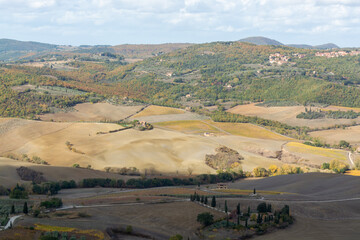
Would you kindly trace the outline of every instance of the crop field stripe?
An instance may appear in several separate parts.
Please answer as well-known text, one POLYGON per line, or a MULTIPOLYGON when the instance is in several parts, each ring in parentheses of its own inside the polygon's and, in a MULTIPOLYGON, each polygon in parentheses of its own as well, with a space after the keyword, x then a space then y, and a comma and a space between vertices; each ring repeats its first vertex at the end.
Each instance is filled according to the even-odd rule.
POLYGON ((324 148, 316 147, 311 146, 296 142, 290 142, 285 145, 290 149, 288 150, 295 152, 313 154, 318 155, 326 157, 334 158, 338 158, 341 160, 346 160, 347 162, 346 152, 342 150, 332 149, 328 149, 324 148))

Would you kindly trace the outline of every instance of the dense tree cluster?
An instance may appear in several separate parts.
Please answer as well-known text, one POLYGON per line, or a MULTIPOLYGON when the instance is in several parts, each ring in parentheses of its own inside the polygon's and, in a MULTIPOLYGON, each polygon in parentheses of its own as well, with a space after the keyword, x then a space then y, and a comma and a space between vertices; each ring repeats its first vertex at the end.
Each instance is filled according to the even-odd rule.
POLYGON ((16 187, 15 187, 11 190, 10 195, 9 193, 10 198, 17 199, 27 199, 28 197, 28 193, 24 187, 17 184, 16 187))
POLYGON ((63 204, 62 199, 58 198, 52 198, 49 200, 43 201, 40 203, 40 207, 51 208, 58 208, 62 206, 63 204))

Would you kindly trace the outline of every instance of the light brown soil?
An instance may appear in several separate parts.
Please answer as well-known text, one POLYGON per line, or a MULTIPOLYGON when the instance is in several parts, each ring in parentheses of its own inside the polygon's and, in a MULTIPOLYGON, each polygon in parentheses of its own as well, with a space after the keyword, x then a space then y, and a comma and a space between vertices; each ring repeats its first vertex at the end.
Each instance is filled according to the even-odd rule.
MULTIPOLYGON (((281 122, 294 126, 307 126, 312 128, 333 126, 337 124, 350 124, 355 121, 360 123, 360 118, 354 119, 327 119, 329 118, 321 119, 312 119, 314 120, 301 119, 295 117, 302 112, 305 112, 305 106, 275 107, 269 107, 255 106, 255 102, 251 104, 243 105, 239 105, 235 107, 228 110, 228 112, 250 116, 257 116, 262 118, 267 119, 273 120, 281 122)), ((331 106, 327 108, 321 108, 324 110, 338 110, 340 107, 331 106)), ((346 109, 341 108, 342 111, 346 109)))
POLYGON ((330 144, 339 144, 339 140, 344 140, 348 142, 353 145, 359 146, 360 144, 360 126, 355 126, 353 127, 349 127, 345 129, 334 129, 321 131, 311 132, 310 135, 314 137, 318 137, 323 140, 330 144))
POLYGON ((79 104, 74 107, 75 111, 71 112, 61 112, 53 114, 47 114, 39 116, 42 120, 51 121, 49 120, 69 122, 80 121, 99 121, 110 120, 115 121, 123 119, 135 113, 140 110, 144 106, 118 106, 107 103, 97 103, 93 104, 89 103, 82 103, 84 104, 79 104))
POLYGON ((188 174, 188 169, 191 169, 194 174, 199 173, 210 173, 215 171, 205 164, 205 155, 213 152, 218 145, 203 137, 197 136, 193 136, 175 132, 157 129, 149 131, 139 131, 131 129, 119 132, 108 134, 95 134, 98 132, 107 132, 111 130, 122 128, 115 124, 91 123, 66 123, 26 121, 26 124, 16 127, 12 130, 0 136, 0 154, 5 155, 9 153, 13 153, 17 155, 26 154, 30 157, 37 156, 46 161, 51 165, 62 166, 71 166, 76 163, 83 167, 90 165, 95 169, 103 170, 106 167, 135 167, 144 171, 145 169, 166 172, 188 174), (65 144, 68 140, 75 149, 85 154, 78 153, 70 150, 65 144))

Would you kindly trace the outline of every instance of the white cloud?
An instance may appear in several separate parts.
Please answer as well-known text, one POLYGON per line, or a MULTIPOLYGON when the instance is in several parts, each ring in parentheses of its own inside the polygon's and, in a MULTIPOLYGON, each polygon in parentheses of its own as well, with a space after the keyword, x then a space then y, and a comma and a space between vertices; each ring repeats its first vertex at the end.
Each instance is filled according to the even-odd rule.
POLYGON ((33 8, 37 8, 48 7, 54 6, 56 2, 55 0, 29 0, 31 1, 27 1, 29 6, 33 8))
MULTIPOLYGON (((199 37, 192 41, 201 41, 207 36, 211 36, 221 38, 224 33, 232 34, 238 38, 247 36, 253 33, 257 35, 285 35, 292 36, 299 32, 308 36, 323 36, 339 33, 358 31, 360 20, 360 1, 355 0, 209 0, 63 0, 0 0, 0 24, 10 26, 0 37, 5 37, 11 27, 16 25, 17 33, 13 30, 13 34, 22 34, 21 26, 31 35, 30 29, 36 29, 38 35, 44 29, 43 35, 51 34, 51 27, 56 32, 68 33, 68 36, 77 32, 91 32, 101 26, 100 30, 111 35, 112 31, 118 32, 118 36, 125 37, 130 35, 139 36, 146 33, 157 32, 158 42, 165 41, 167 36, 172 35, 186 38, 199 37), (181 35, 183 31, 192 33, 187 36, 181 35)), ((153 39, 157 36, 149 36, 153 39)))

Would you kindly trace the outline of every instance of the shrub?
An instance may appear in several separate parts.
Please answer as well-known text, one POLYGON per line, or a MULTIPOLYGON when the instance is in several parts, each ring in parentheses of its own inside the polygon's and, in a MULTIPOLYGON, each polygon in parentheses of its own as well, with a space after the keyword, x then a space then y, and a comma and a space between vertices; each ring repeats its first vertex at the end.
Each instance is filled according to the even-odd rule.
POLYGON ((265 177, 269 175, 266 169, 261 167, 256 167, 253 171, 255 177, 265 177))
POLYGON ((127 234, 131 234, 133 231, 133 229, 131 225, 127 226, 125 231, 127 234))
POLYGON ((347 172, 345 171, 349 169, 349 166, 344 163, 343 163, 338 160, 335 159, 330 162, 330 169, 332 170, 336 173, 342 173, 347 172))
POLYGON ((330 164, 328 163, 323 163, 321 167, 321 169, 326 170, 326 169, 330 169, 330 164))
POLYGON ((9 190, 4 187, 0 185, 0 195, 9 195, 9 190))
POLYGON ((183 237, 181 235, 177 234, 169 238, 169 240, 183 240, 183 237))
POLYGON ((90 215, 85 212, 80 212, 79 211, 78 216, 82 218, 88 218, 92 216, 90 215))
POLYGON ((197 219, 197 221, 203 225, 203 226, 207 226, 211 225, 214 221, 213 216, 211 213, 207 212, 203 213, 198 214, 197 219))
POLYGON ((342 139, 339 143, 339 147, 342 148, 349 148, 350 146, 351 145, 347 142, 343 140, 342 139))

